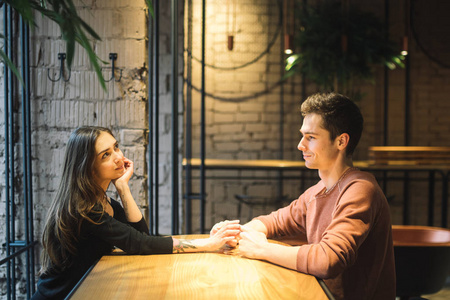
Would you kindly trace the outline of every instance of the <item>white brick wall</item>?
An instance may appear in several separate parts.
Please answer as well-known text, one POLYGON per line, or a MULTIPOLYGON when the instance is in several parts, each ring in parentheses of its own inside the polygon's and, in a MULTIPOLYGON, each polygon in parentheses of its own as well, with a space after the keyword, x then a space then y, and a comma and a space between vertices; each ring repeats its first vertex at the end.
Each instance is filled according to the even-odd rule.
MULTIPOLYGON (((32 93, 34 97, 32 104, 34 173, 41 175, 39 181, 46 181, 35 187, 41 192, 33 199, 38 209, 47 207, 58 182, 57 178, 61 169, 61 163, 65 144, 71 131, 80 125, 97 125, 111 128, 119 140, 127 138, 121 142, 124 153, 135 162, 135 174, 131 183, 133 192, 139 205, 146 205, 146 142, 143 135, 147 129, 146 92, 146 44, 145 39, 147 32, 145 17, 144 1, 135 1, 131 4, 126 1, 81 1, 76 3, 80 15, 101 36, 103 41, 94 43, 94 50, 101 59, 109 62, 108 55, 112 52, 117 53, 116 67, 123 70, 121 82, 109 82, 107 91, 102 90, 83 49, 77 47, 70 80, 66 83, 62 81, 52 82, 47 78, 47 68, 53 68, 58 72, 59 64, 56 53, 64 51, 65 45, 60 39, 59 29, 52 23, 36 15, 38 27, 32 37, 32 67, 33 76, 32 93)), ((36 219, 36 237, 40 236, 42 225, 41 220, 36 219)), ((111 69, 105 68, 103 75, 107 80, 111 77, 111 69)), ((119 71, 115 74, 119 78, 119 71)))

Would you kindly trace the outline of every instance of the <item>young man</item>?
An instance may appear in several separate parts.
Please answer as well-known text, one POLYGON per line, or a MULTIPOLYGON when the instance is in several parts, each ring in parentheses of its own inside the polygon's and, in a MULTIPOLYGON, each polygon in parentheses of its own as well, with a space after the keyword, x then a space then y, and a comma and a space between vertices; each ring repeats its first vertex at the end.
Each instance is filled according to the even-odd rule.
POLYGON ((298 145, 298 149, 302 151, 306 166, 311 169, 317 169, 321 180, 305 192, 288 206, 265 216, 260 216, 243 226, 239 246, 240 253, 248 258, 261 259, 295 270, 322 278, 336 299, 378 299, 382 300, 395 299, 395 268, 389 207, 386 198, 372 175, 353 167, 352 155, 362 133, 363 119, 358 107, 347 97, 334 93, 313 95, 302 104, 301 111, 304 118, 300 131, 303 136, 298 145), (301 233, 306 235, 308 243, 302 246, 292 247, 267 242, 266 237, 287 236, 297 235, 301 233))

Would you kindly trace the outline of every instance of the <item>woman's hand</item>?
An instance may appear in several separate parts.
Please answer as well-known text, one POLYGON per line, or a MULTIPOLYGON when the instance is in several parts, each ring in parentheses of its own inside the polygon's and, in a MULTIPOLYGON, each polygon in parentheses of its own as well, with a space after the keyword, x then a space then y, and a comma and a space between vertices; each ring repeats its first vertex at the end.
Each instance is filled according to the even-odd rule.
POLYGON ((123 160, 124 165, 123 163, 124 172, 120 177, 112 181, 116 188, 117 189, 121 188, 124 185, 128 185, 128 183, 134 172, 134 163, 130 160, 128 158, 124 157, 123 160))
POLYGON ((264 247, 265 247, 269 244, 265 234, 247 227, 245 226, 241 226, 242 230, 240 234, 239 249, 239 253, 243 256, 250 258, 257 259, 264 259, 263 254, 264 247))
POLYGON ((131 193, 129 185, 129 181, 133 174, 134 170, 134 165, 132 161, 124 157, 123 158, 123 174, 118 178, 112 181, 118 193, 122 203, 126 216, 127 220, 130 222, 139 222, 143 218, 142 214, 135 201, 131 193))
POLYGON ((223 224, 218 230, 216 226, 216 228, 209 238, 203 239, 195 239, 189 240, 183 239, 173 238, 173 253, 177 253, 209 251, 214 251, 219 250, 222 246, 231 241, 236 240, 236 236, 240 234, 240 228, 239 219, 234 221, 226 221, 226 224, 223 224))
POLYGON ((210 246, 216 250, 222 247, 225 243, 232 247, 236 246, 237 242, 237 237, 241 231, 241 225, 239 224, 240 220, 234 220, 230 221, 225 221, 218 223, 214 225, 210 233, 210 237, 208 238, 210 241, 210 246))
MULTIPOLYGON (((239 224, 240 221, 239 220, 235 220, 231 221, 226 220, 218 223, 214 225, 210 232, 210 237, 212 237, 218 233, 221 229, 229 225, 230 224, 239 224)), ((230 240, 226 242, 227 245, 231 247, 236 247, 239 237, 240 236, 236 235, 235 238, 230 240)), ((240 231, 240 226, 239 229, 240 231)))

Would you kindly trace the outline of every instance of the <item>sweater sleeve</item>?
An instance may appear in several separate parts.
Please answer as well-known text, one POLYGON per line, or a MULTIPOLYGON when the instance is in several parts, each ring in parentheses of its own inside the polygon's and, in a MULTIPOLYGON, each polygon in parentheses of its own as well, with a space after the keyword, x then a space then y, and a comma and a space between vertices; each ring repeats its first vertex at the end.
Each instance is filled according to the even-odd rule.
POLYGON ((319 242, 301 246, 298 252, 297 265, 297 270, 306 273, 314 275, 324 279, 335 277, 349 267, 353 265, 356 260, 359 248, 366 238, 376 217, 376 201, 372 201, 379 196, 375 187, 370 182, 362 180, 357 180, 346 186, 340 193, 340 197, 337 202, 332 216, 332 220, 323 233, 319 242))
POLYGON ((256 219, 261 221, 265 225, 267 229, 267 238, 275 237, 290 236, 295 236, 299 234, 306 235, 306 226, 305 222, 306 218, 306 208, 304 199, 308 197, 310 193, 308 191, 303 194, 296 200, 295 200, 287 206, 271 213, 269 215, 265 215, 257 217, 256 219))
POLYGON ((106 242, 112 246, 116 246, 128 254, 163 254, 172 253, 173 245, 173 241, 171 237, 161 237, 149 236, 147 232, 138 230, 144 226, 147 227, 143 219, 136 223, 126 224, 115 219, 107 214, 103 214, 96 224, 85 220, 83 223, 83 231, 100 239, 106 242))

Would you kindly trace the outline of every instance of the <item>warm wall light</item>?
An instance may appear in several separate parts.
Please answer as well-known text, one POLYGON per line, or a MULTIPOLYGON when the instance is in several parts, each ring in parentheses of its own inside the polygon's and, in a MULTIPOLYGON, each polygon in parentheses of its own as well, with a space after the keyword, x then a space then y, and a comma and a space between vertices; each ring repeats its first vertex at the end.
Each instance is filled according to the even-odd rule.
POLYGON ((283 16, 284 38, 284 50, 285 54, 289 55, 293 54, 294 50, 293 38, 294 36, 294 24, 295 20, 294 11, 294 1, 292 0, 284 0, 283 16))
POLYGON ((284 44, 285 54, 287 54, 289 55, 293 53, 293 35, 287 34, 285 34, 284 44))
POLYGON ((228 39, 227 46, 228 50, 231 50, 229 51, 233 50, 234 44, 234 36, 232 35, 228 35, 228 39))
POLYGON ((403 37, 402 45, 402 49, 401 54, 405 56, 408 55, 408 37, 406 36, 403 37))
POLYGON ((404 56, 408 55, 409 48, 408 50, 409 43, 408 38, 410 35, 410 1, 406 0, 405 3, 405 8, 404 13, 405 11, 405 18, 404 16, 405 22, 405 30, 402 42, 402 47, 401 54, 404 56))
POLYGON ((228 0, 227 3, 227 30, 228 34, 227 43, 227 47, 229 51, 232 51, 234 47, 234 37, 236 34, 236 0, 228 0))

